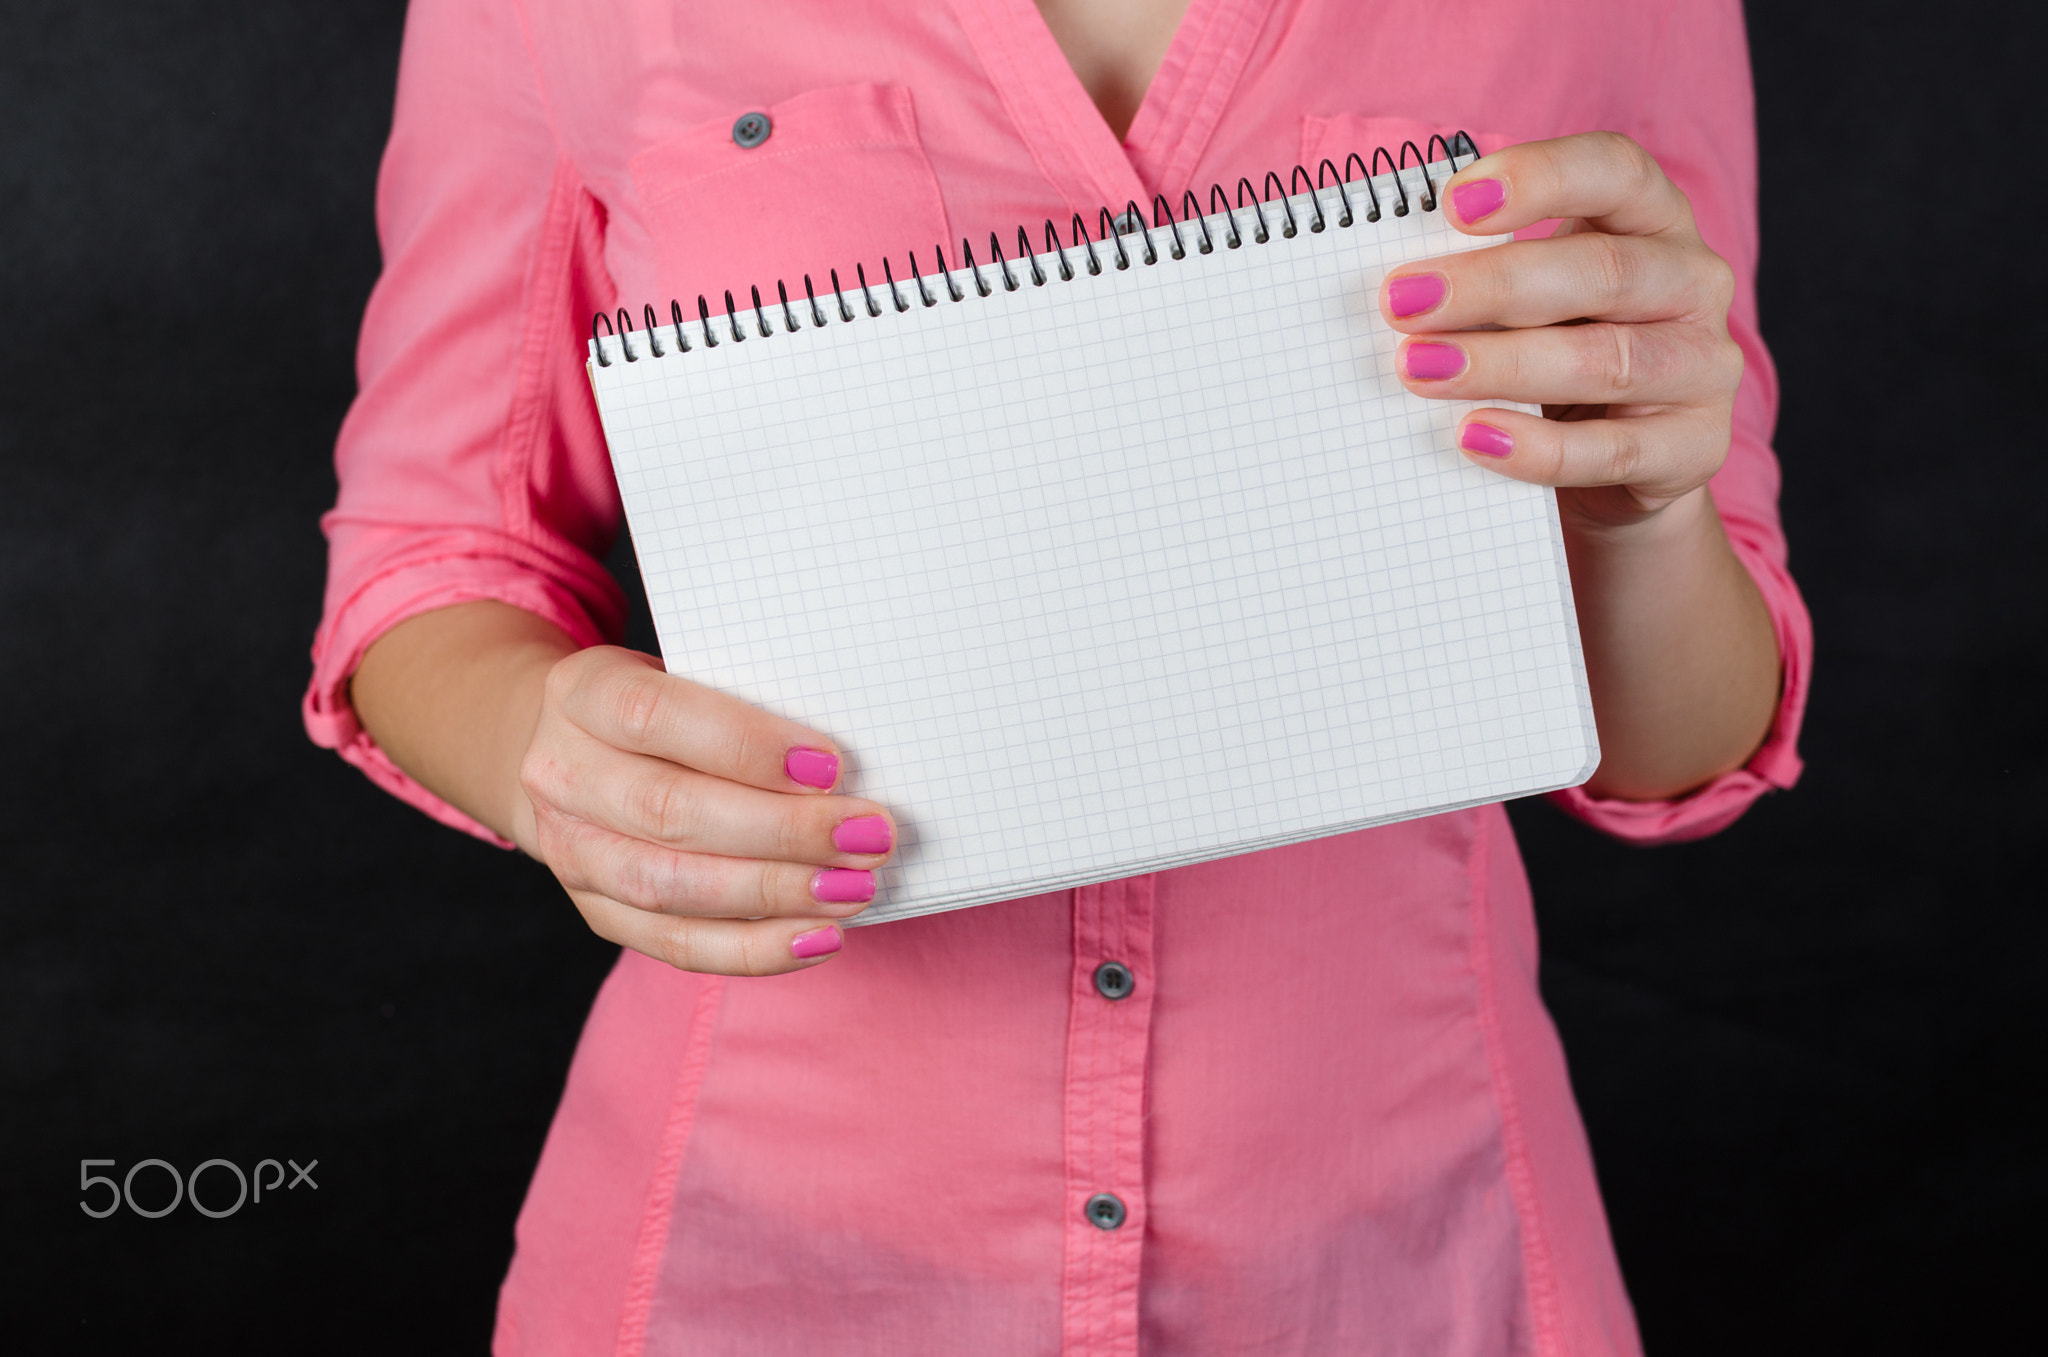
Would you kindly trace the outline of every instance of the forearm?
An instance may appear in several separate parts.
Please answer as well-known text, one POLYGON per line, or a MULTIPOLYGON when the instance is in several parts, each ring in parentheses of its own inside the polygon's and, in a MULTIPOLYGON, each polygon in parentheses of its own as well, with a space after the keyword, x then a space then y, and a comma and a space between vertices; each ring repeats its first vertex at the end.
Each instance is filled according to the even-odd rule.
POLYGON ((439 796, 509 839, 523 840, 518 766, 534 731, 547 674, 556 661, 577 648, 561 629, 526 611, 498 602, 478 601, 419 614, 393 628, 368 648, 351 682, 351 700, 367 732, 401 769, 439 796))
POLYGON ((1600 526, 1565 510, 1565 538, 1602 754, 1601 765, 1587 787, 1597 794, 1631 801, 1674 798, 1746 762, 1765 739, 1778 704, 1781 668, 1772 621, 1754 582, 1731 548, 1706 487, 1699 487, 1646 520, 1618 527, 1600 526))

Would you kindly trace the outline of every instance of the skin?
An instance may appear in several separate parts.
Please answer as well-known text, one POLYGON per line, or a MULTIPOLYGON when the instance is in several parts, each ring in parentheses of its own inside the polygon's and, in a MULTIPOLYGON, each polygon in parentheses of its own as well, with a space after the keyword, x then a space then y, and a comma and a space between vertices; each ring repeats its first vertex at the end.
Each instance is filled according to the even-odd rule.
MULTIPOLYGON (((1648 801, 1678 796, 1745 762, 1762 742, 1777 707, 1781 669, 1772 626, 1754 583, 1731 551, 1705 483, 1726 457, 1741 359, 1725 328, 1733 275, 1700 240, 1687 201, 1641 148, 1617 134, 1596 133, 1507 148, 1464 169, 1443 194, 1453 225, 1472 234, 1495 235, 1550 218, 1566 222, 1557 235, 1403 266, 1380 292, 1383 314, 1404 336, 1397 372, 1415 343, 1450 344, 1463 362, 1452 377, 1403 382, 1423 398, 1540 403, 1546 418, 1490 408, 1467 418, 1511 439, 1509 456, 1466 455, 1493 472, 1557 488, 1603 759, 1589 789, 1602 796, 1648 801), (1395 316, 1387 288, 1421 274, 1442 283, 1442 301, 1419 315, 1395 316), (1505 192, 1501 206, 1473 222, 1459 216, 1460 187, 1492 180, 1505 192)), ((610 646, 580 650, 552 624, 500 602, 472 602, 414 616, 371 645, 352 681, 352 703, 369 734, 408 774, 550 866, 595 933, 685 970, 763 976, 829 961, 792 954, 792 941, 861 911, 862 903, 818 903, 811 884, 818 868, 875 869, 888 855, 841 853, 831 839, 837 825, 887 808, 792 781, 783 765, 792 747, 838 752, 830 738, 663 671, 657 659, 610 646)), ((1186 0, 1039 0, 1049 26, 1114 132, 1124 136, 1186 6, 1186 0)))
POLYGON ((1188 0, 1036 0, 1043 19, 1109 127, 1120 140, 1126 136, 1147 89, 1158 70, 1188 6, 1188 0))

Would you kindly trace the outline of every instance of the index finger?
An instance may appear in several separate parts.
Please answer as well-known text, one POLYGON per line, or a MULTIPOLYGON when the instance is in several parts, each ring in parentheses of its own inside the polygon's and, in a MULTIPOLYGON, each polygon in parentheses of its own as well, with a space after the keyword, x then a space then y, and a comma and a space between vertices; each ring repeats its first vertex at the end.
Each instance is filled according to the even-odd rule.
POLYGON ((1632 139, 1614 132, 1594 132, 1510 146, 1480 159, 1451 177, 1443 194, 1453 209, 1447 216, 1460 232, 1477 235, 1503 234, 1548 219, 1584 219, 1596 230, 1615 235, 1654 235, 1670 231, 1696 233, 1689 202, 1652 157, 1632 139))
POLYGON ((594 647, 556 666, 548 681, 562 714, 584 731, 615 748, 645 754, 735 782, 784 793, 825 793, 837 785, 843 763, 835 743, 817 732, 764 711, 733 696, 664 672, 651 657, 613 647, 594 647))

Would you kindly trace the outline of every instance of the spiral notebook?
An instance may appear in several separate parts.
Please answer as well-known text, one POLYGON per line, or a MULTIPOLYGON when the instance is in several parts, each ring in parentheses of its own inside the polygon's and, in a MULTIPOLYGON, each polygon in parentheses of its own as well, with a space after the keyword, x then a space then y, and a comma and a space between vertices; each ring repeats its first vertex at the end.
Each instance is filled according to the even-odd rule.
POLYGON ((1598 753, 1553 493, 1468 465, 1452 442, 1463 405, 1411 397, 1391 376, 1396 336, 1377 313, 1376 289, 1390 265, 1487 244, 1445 225, 1435 194, 1458 161, 1425 158, 1413 148, 1309 175, 1122 211, 974 253, 891 259, 743 295, 594 324, 589 369, 667 668, 830 734, 847 756, 843 788, 891 807, 901 846, 861 924, 968 906, 1212 859, 1574 784, 1590 776, 1598 753))

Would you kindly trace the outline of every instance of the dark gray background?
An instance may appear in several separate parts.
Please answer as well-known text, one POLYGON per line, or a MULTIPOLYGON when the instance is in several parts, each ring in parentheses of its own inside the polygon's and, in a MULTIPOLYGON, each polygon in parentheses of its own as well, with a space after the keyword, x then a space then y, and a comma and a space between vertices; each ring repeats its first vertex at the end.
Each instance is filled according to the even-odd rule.
MULTIPOLYGON (((353 331, 378 263, 370 210, 404 7, 395 0, 10 0, 0 56, 0 662, 0 1049, 4 1292, 15 1350, 126 1350, 152 1334, 206 1336, 222 1351, 475 1350, 484 1343, 519 1201, 588 1000, 610 960, 539 867, 434 826, 304 740, 295 711, 320 593, 331 440, 351 393, 353 331), (316 1181, 226 1220, 82 1216, 77 1161, 155 1157, 188 1169, 207 1158, 320 1160, 316 1181)), ((2040 172, 2027 150, 2038 46, 2017 5, 1759 4, 1752 15, 1763 145, 1763 322, 1784 374, 1785 515, 1820 637, 1803 782, 1710 843, 1647 852, 1615 846, 1536 805, 1515 808, 1540 899, 1547 993, 1565 1035, 1629 1282, 1652 1354, 1958 1351, 2010 1321, 2042 1258, 2041 1048, 2044 458, 2035 327, 2043 310, 2040 172)))

